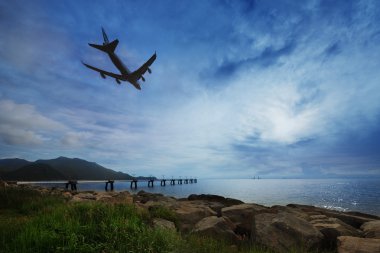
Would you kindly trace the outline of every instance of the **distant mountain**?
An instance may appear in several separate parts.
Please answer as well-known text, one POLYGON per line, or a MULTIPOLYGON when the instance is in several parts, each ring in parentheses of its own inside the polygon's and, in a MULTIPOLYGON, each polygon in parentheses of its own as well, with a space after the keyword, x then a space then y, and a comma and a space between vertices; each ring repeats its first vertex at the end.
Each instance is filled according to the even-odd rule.
POLYGON ((16 170, 26 165, 32 163, 28 161, 23 159, 15 158, 11 158, 9 159, 0 159, 0 174, 16 170))
POLYGON ((19 181, 39 181, 44 180, 42 181, 55 180, 60 180, 65 179, 65 176, 61 173, 47 164, 35 163, 31 163, 29 164, 24 166, 16 170, 10 172, 4 175, 4 179, 6 180, 19 181))
POLYGON ((0 175, 2 179, 9 180, 39 181, 50 180, 105 180, 109 179, 118 180, 125 180, 133 178, 128 174, 114 171, 106 168, 96 163, 76 158, 59 157, 59 158, 48 160, 38 160, 34 162, 30 162, 20 159, 4 159, 0 160, 0 175))

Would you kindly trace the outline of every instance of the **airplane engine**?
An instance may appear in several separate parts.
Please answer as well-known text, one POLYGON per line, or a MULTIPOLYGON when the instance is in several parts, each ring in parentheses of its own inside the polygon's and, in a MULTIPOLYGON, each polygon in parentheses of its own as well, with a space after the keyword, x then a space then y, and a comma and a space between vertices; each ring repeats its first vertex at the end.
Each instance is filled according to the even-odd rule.
POLYGON ((148 73, 151 74, 152 72, 150 68, 147 68, 148 73))
POLYGON ((118 84, 120 85, 121 83, 119 79, 115 79, 118 84))
POLYGON ((141 77, 142 81, 144 81, 145 83, 145 79, 142 75, 141 77))
POLYGON ((101 77, 104 79, 107 77, 102 73, 100 73, 101 77))

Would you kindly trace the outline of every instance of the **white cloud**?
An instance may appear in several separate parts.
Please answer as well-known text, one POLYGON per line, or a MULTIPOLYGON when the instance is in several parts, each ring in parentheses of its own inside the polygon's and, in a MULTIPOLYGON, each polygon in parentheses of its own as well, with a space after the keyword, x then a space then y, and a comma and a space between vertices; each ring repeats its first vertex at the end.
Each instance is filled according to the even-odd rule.
POLYGON ((0 137, 3 142, 12 145, 36 145, 41 144, 50 137, 49 132, 53 132, 65 129, 65 127, 60 123, 46 117, 36 110, 34 106, 27 104, 18 104, 11 100, 0 100, 0 137))

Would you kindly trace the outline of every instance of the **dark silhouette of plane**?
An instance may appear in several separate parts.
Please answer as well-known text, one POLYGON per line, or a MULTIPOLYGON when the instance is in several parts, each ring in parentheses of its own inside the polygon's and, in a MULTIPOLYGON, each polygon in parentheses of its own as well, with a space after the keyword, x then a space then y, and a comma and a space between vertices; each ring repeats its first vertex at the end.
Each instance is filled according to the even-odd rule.
POLYGON ((103 38, 104 40, 103 45, 98 45, 89 43, 90 46, 100 50, 107 53, 113 63, 120 72, 122 74, 117 74, 105 71, 92 66, 82 62, 85 66, 95 71, 99 72, 102 78, 106 78, 106 76, 111 76, 109 77, 115 78, 116 81, 120 86, 121 82, 119 81, 127 81, 133 85, 136 89, 141 90, 141 87, 138 81, 140 79, 145 82, 145 78, 143 76, 146 72, 151 73, 150 65, 156 60, 156 52, 152 55, 150 59, 147 61, 139 68, 136 71, 132 72, 126 67, 114 52, 119 42, 117 38, 113 42, 109 42, 108 38, 103 28, 102 27, 103 38))

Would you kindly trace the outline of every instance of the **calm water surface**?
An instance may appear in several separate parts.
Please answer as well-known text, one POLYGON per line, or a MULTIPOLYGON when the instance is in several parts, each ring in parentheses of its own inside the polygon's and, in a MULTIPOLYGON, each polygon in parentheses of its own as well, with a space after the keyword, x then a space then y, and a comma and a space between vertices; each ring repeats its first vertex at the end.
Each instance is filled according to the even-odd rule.
MULTIPOLYGON (((130 190, 130 182, 115 182, 115 190, 120 191, 126 190, 136 192, 142 190, 172 196, 179 198, 186 197, 191 194, 214 194, 232 198, 236 198, 248 203, 256 203, 268 206, 277 205, 285 205, 291 203, 304 204, 311 205, 344 211, 359 211, 376 215, 380 215, 380 179, 277 179, 227 179, 223 180, 217 179, 198 179, 198 183, 194 184, 187 184, 171 186, 167 181, 167 186, 161 187, 157 181, 153 188, 147 188, 147 182, 139 182, 137 190, 130 190)), ((78 185, 78 190, 99 190, 104 191, 104 184, 83 183, 78 185)))

